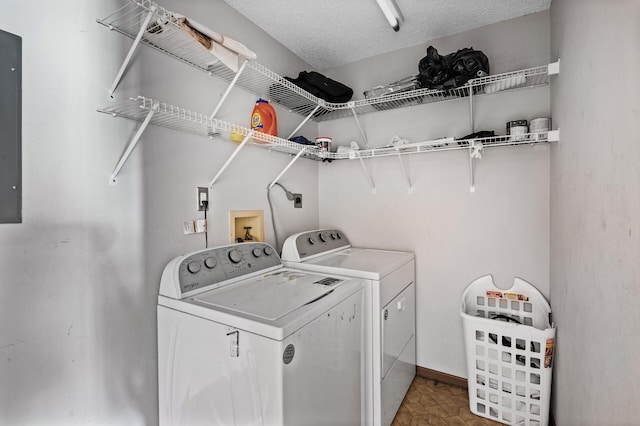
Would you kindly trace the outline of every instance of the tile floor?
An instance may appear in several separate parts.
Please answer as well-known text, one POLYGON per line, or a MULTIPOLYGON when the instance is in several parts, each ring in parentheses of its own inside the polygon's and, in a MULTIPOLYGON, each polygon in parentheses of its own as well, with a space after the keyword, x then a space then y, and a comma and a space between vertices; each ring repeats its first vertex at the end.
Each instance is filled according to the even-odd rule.
POLYGON ((416 376, 391 426, 405 426, 452 425, 467 426, 500 425, 500 423, 472 414, 469 409, 468 393, 466 389, 451 386, 416 376))

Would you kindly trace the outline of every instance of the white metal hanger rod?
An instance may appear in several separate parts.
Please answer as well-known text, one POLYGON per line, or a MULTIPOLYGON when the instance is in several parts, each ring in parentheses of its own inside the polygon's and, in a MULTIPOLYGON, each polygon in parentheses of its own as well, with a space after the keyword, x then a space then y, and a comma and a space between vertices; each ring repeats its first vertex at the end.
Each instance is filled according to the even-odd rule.
POLYGON ((253 134, 253 131, 250 131, 244 138, 240 144, 226 161, 218 172, 210 182, 208 187, 212 187, 240 151, 246 144, 253 134))
POLYGON ((295 156, 287 165, 276 177, 273 181, 269 184, 268 189, 271 189, 288 170, 298 159, 305 151, 306 153, 306 148, 302 148, 295 156))
POLYGON ((398 153, 398 158, 406 180, 408 185, 408 192, 412 194, 412 185, 409 174, 408 173, 401 155, 399 154, 398 153))
POLYGON ((474 87, 472 86, 468 88, 469 92, 469 99, 470 111, 469 116, 470 114, 470 129, 471 127, 470 133, 474 133, 475 131, 474 119, 473 102, 473 93, 474 87))
POLYGON ((309 115, 295 128, 287 138, 288 139, 289 139, 294 136, 297 131, 313 116, 320 107, 320 105, 317 105, 309 115))
POLYGON ((468 151, 469 155, 470 175, 470 192, 473 193, 475 192, 475 181, 474 166, 474 162, 475 156, 473 155, 474 149, 474 140, 471 140, 469 145, 469 149, 468 151))
POLYGON ((475 186, 474 167, 474 158, 470 156, 469 160, 470 162, 470 192, 473 193, 475 192, 475 186))
POLYGON ((239 69, 223 94, 220 99, 218 103, 213 111, 210 116, 210 119, 213 120, 217 114, 222 105, 225 101, 233 87, 234 87, 245 68, 248 62, 245 59, 239 69))
POLYGON ((352 107, 351 110, 355 119, 356 123, 364 142, 366 149, 369 149, 369 145, 368 141, 359 121, 359 119, 354 107, 352 107))
POLYGON ((366 177, 372 189, 372 193, 376 194, 376 189, 373 181, 370 176, 362 158, 359 158, 360 162, 366 177))
POLYGON ((143 35, 147 28, 150 21, 156 10, 156 6, 153 5, 150 12, 146 16, 144 21, 122 65, 109 91, 109 97, 114 98, 113 94, 118 86, 127 67, 135 51, 141 40, 143 35))
POLYGON ((152 104, 152 106, 144 120, 140 126, 132 139, 125 150, 113 171, 110 178, 111 183, 115 183, 118 174, 121 169, 128 158, 139 141, 144 131, 148 125, 151 119, 159 107, 158 103, 152 104))

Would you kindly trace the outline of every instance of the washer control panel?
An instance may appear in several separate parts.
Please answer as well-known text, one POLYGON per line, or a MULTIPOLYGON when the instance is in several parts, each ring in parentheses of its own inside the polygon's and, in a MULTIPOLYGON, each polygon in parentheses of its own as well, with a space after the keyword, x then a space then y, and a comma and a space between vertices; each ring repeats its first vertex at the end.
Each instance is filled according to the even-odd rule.
POLYGON ((216 284, 264 269, 281 265, 280 257, 271 246, 265 243, 251 242, 207 249, 192 254, 184 258, 180 263, 178 273, 180 289, 183 294, 189 292, 216 284))
POLYGON ((336 229, 323 229, 321 230, 311 231, 303 233, 297 235, 295 243, 297 252, 300 258, 304 258, 313 255, 318 254, 350 245, 350 244, 346 236, 343 232, 336 229))

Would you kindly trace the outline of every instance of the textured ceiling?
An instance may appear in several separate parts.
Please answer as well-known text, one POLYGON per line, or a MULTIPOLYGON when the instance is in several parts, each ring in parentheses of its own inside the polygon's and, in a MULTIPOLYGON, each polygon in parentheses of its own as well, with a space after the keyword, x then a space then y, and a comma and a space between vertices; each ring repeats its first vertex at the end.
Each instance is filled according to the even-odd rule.
POLYGON ((520 16, 549 9, 551 0, 395 0, 405 18, 398 32, 394 32, 374 0, 224 0, 230 5, 315 68, 323 70, 369 57, 520 16))

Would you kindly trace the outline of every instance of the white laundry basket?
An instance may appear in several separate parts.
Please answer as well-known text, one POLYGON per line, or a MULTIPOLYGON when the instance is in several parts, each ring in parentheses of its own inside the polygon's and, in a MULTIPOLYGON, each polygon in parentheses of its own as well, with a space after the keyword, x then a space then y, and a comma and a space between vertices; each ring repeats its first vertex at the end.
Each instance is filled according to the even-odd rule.
POLYGON ((532 285, 516 277, 513 286, 506 291, 495 287, 491 275, 486 275, 472 282, 463 293, 461 307, 465 340, 470 410, 475 414, 506 424, 533 426, 544 426, 548 424, 553 361, 556 329, 551 320, 551 308, 544 296, 532 285))

